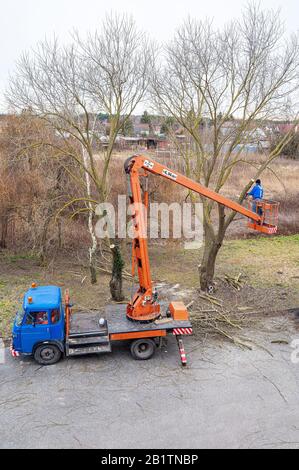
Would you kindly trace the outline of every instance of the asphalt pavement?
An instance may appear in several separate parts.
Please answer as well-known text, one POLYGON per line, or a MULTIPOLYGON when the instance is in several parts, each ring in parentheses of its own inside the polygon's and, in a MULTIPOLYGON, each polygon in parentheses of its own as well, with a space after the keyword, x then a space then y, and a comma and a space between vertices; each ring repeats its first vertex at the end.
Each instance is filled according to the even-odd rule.
POLYGON ((4 364, 0 365, 0 448, 213 448, 299 448, 299 412, 298 399, 299 365, 291 362, 292 349, 290 344, 270 342, 282 336, 290 341, 299 336, 294 329, 279 335, 271 333, 271 328, 266 332, 254 333, 256 344, 252 350, 243 350, 227 342, 208 339, 185 338, 185 344, 190 364, 185 368, 181 368, 175 338, 170 337, 167 344, 150 361, 136 361, 132 359, 127 344, 119 344, 113 347, 113 354, 66 359, 53 366, 41 367, 30 358, 11 358, 7 349, 4 364))

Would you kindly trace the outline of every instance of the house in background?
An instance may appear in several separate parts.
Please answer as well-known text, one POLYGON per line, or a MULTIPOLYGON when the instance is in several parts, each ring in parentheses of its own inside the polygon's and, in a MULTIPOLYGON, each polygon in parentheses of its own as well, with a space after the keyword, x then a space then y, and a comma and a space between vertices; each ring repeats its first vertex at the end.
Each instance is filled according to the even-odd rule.
POLYGON ((289 132, 299 133, 299 126, 298 124, 294 125, 293 123, 277 123, 275 126, 275 130, 281 134, 286 134, 289 132))

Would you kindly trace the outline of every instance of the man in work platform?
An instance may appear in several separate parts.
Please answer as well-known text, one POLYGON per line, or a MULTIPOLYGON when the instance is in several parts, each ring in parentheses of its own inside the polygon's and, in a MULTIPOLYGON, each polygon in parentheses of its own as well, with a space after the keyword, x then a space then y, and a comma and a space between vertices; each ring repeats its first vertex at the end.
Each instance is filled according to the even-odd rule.
POLYGON ((252 206, 252 212, 256 212, 260 215, 262 215, 262 208, 258 206, 258 211, 257 208, 258 204, 257 203, 262 201, 264 194, 264 190, 260 179, 257 179, 254 186, 250 192, 245 195, 248 196, 246 197, 251 196, 253 201, 252 206))

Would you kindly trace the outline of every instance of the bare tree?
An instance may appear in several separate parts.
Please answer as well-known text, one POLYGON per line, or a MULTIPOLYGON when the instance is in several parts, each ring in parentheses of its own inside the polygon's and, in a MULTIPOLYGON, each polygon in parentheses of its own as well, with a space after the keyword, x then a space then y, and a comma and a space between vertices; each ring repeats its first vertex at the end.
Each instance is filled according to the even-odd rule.
POLYGON ((117 135, 129 120, 136 107, 143 99, 147 90, 150 72, 153 66, 155 54, 155 49, 152 43, 148 41, 145 35, 137 30, 135 23, 132 17, 126 15, 122 16, 112 14, 106 16, 101 29, 93 34, 88 36, 87 40, 80 39, 79 35, 75 33, 75 38, 81 49, 81 54, 84 64, 84 90, 93 102, 104 112, 109 116, 109 144, 103 155, 102 190, 102 198, 105 199, 107 188, 107 177, 109 165, 117 135))
MULTIPOLYGON (((36 141, 31 145, 56 148, 57 158, 61 158, 65 155, 69 156, 75 160, 82 170, 83 174, 89 174, 97 188, 99 184, 99 178, 94 163, 94 154, 92 146, 92 136, 90 132, 92 124, 90 114, 87 108, 89 104, 88 99, 82 88, 83 78, 80 69, 82 65, 82 60, 75 45, 65 48, 60 47, 57 40, 41 43, 31 54, 23 54, 17 65, 17 73, 11 78, 7 97, 9 104, 17 111, 29 110, 34 115, 47 122, 56 132, 59 138, 55 143, 48 141, 36 141), (84 156, 85 150, 89 156, 88 165, 84 156)), ((91 277, 93 283, 96 279, 93 260, 91 256, 94 252, 93 247, 89 250, 91 277)), ((82 203, 89 197, 87 184, 82 193, 82 203)), ((69 201, 70 205, 75 201, 69 201)))
MULTIPOLYGON (((138 31, 132 18, 127 16, 108 15, 104 20, 99 31, 83 40, 75 32, 71 46, 61 47, 56 39, 51 42, 45 41, 29 54, 25 54, 18 60, 16 74, 11 78, 7 96, 8 101, 12 108, 19 111, 26 109, 41 119, 45 120, 53 127, 60 138, 60 142, 56 144, 57 158, 67 154, 81 169, 81 179, 68 168, 70 176, 82 187, 82 197, 66 202, 64 208, 80 202, 83 206, 77 210, 89 212, 88 226, 92 242, 89 252, 89 262, 92 282, 96 282, 95 258, 97 242, 94 232, 93 216, 95 205, 106 200, 109 190, 109 166, 116 137, 124 123, 124 118, 129 119, 136 106, 143 98, 147 88, 149 72, 152 64, 153 49, 144 35, 138 31), (97 121, 98 112, 108 114, 110 125, 109 142, 107 148, 102 148, 97 121)), ((53 147, 53 143, 42 141, 40 145, 53 147)))
MULTIPOLYGON (((244 150, 247 144, 257 140, 256 134, 258 130, 270 126, 273 121, 283 119, 287 116, 295 124, 297 120, 295 102, 290 107, 290 101, 298 89, 299 55, 298 36, 285 37, 279 14, 273 11, 263 11, 257 4, 249 3, 245 9, 241 18, 230 22, 220 30, 215 29, 211 21, 199 21, 189 18, 177 31, 172 41, 166 45, 160 65, 153 74, 152 83, 152 92, 153 102, 165 116, 172 116, 184 129, 191 142, 191 146, 187 151, 186 172, 198 181, 218 192, 225 191, 230 176, 237 165, 251 163, 246 157, 244 150)), ((226 215, 224 206, 218 205, 216 221, 213 217, 215 204, 203 198, 205 241, 200 273, 201 288, 205 290, 211 286, 214 275, 216 258, 228 228, 237 213, 231 212, 226 215)), ((290 138, 292 133, 287 133, 257 166, 254 173, 256 179, 279 154, 290 138)), ((252 182, 248 181, 240 195, 238 202, 242 203, 252 182)))

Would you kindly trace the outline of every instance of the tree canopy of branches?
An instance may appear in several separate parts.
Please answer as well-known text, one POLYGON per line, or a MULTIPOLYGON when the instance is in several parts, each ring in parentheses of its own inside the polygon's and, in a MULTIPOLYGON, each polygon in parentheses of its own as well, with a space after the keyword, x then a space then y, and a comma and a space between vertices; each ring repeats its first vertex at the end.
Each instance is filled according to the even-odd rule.
POLYGON ((109 190, 108 172, 113 148, 117 135, 129 122, 133 112, 146 93, 154 52, 151 44, 143 33, 139 32, 132 18, 125 15, 121 16, 112 14, 106 16, 101 26, 94 34, 90 34, 83 39, 77 33, 73 33, 71 45, 61 46, 57 39, 42 42, 32 52, 23 54, 17 64, 15 74, 11 78, 7 96, 8 102, 13 111, 29 110, 31 114, 45 121, 54 129, 60 140, 54 144, 45 140, 33 144, 56 149, 55 155, 58 159, 65 155, 72 159, 81 168, 81 178, 68 168, 69 174, 81 189, 83 195, 75 200, 66 201, 64 207, 77 205, 77 211, 86 211, 88 215, 88 225, 92 243, 89 252, 89 259, 92 281, 96 282, 95 259, 97 243, 93 227, 94 204, 106 201, 109 190), (108 146, 102 147, 99 137, 98 116, 107 116, 110 124, 108 146))
MULTIPOLYGON (((223 191, 235 166, 241 163, 247 162, 244 152, 246 145, 254 140, 258 128, 265 127, 270 120, 279 119, 290 119, 293 123, 297 123, 296 106, 292 100, 298 88, 299 53, 298 36, 285 37, 279 13, 272 11, 264 11, 257 5, 250 2, 244 10, 241 18, 231 21, 218 31, 209 20, 198 21, 189 17, 176 32, 173 39, 164 48, 161 60, 156 66, 152 76, 152 99, 156 107, 165 116, 171 116, 181 125, 191 142, 191 146, 185 154, 186 172, 198 181, 218 192, 223 191)), ((216 220, 213 216, 215 204, 203 198, 205 242, 200 274, 201 289, 206 289, 212 286, 216 259, 227 229, 236 216, 234 212, 226 213, 224 207, 219 205, 216 220)), ((255 178, 259 177, 288 142, 291 133, 286 133, 255 169, 255 178)), ((242 203, 252 182, 248 181, 240 195, 238 202, 242 203)))

